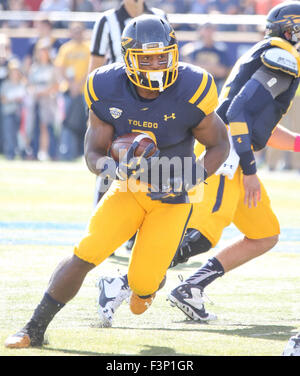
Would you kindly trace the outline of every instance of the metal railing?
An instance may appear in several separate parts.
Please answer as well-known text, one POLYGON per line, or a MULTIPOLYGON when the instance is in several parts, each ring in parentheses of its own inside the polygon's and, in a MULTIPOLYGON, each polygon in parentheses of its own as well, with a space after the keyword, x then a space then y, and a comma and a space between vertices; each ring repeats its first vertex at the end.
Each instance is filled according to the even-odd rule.
MULTIPOLYGON (((184 14, 170 14, 168 16, 170 22, 177 24, 189 24, 200 25, 209 22, 213 24, 224 25, 263 25, 265 22, 265 16, 261 15, 248 15, 240 14, 242 15, 212 14, 196 14, 192 13, 184 14)), ((87 22, 96 21, 99 17, 100 13, 98 12, 54 12, 30 11, 0 11, 0 21, 8 20, 33 21, 44 19, 46 18, 53 22, 62 21, 70 22, 71 21, 78 21, 87 22)))
MULTIPOLYGON (((217 25, 239 25, 256 26, 259 31, 265 24, 265 16, 261 15, 232 15, 210 14, 170 14, 167 16, 172 25, 194 25, 196 27, 208 22, 217 25)), ((9 11, 0 11, 0 21, 25 21, 32 22, 40 20, 47 19, 54 23, 57 22, 70 22, 74 21, 87 22, 94 22, 99 19, 101 13, 97 12, 59 12, 9 11)), ((257 42, 261 37, 258 31, 251 32, 247 31, 232 32, 226 31, 216 32, 216 40, 221 40, 237 42, 257 42)), ((18 28, 2 27, 0 33, 4 33, 11 37, 31 37, 36 36, 36 29, 33 27, 22 27, 18 28)), ((197 37, 194 31, 176 31, 177 38, 182 41, 195 40, 197 37)), ((54 29, 52 33, 54 37, 61 38, 67 38, 69 35, 68 29, 54 29)), ((91 31, 89 28, 86 32, 86 37, 90 39, 91 31)))

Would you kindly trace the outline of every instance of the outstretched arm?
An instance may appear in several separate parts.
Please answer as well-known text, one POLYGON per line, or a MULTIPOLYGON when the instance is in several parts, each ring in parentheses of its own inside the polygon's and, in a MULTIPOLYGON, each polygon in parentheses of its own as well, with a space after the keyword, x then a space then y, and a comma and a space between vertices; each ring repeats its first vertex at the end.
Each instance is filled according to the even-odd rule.
MULTIPOLYGON (((261 196, 261 189, 259 180, 256 174, 256 163, 252 147, 252 127, 254 126, 251 121, 253 114, 262 114, 256 118, 255 122, 259 123, 259 127, 263 132, 265 125, 265 118, 271 118, 267 121, 272 125, 272 108, 275 98, 283 92, 287 90, 292 80, 291 76, 285 73, 267 68, 266 66, 261 66, 247 82, 233 100, 230 105, 226 114, 228 120, 233 141, 236 151, 240 158, 240 165, 243 171, 243 180, 245 192, 244 201, 245 205, 252 206, 256 206, 261 196), (272 81, 272 85, 268 84, 272 81)), ((271 130, 270 125, 265 131, 265 137, 270 137, 271 130)))
POLYGON ((270 138, 268 141, 267 145, 273 148, 286 151, 291 151, 300 152, 300 134, 291 131, 285 127, 279 124, 278 124, 275 129, 270 138))

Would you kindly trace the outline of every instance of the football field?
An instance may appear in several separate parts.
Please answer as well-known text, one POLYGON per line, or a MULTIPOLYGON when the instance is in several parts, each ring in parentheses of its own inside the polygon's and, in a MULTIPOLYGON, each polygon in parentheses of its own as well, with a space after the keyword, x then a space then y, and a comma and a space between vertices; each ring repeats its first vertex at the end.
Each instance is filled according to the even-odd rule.
POLYGON ((95 178, 87 169, 82 159, 74 163, 52 162, 7 162, 1 159, 0 167, 0 355, 11 356, 87 356, 91 355, 110 356, 183 356, 187 355, 222 356, 280 356, 289 337, 300 330, 300 175, 296 172, 270 172, 263 170, 259 174, 264 182, 281 224, 282 231, 280 241, 272 251, 238 268, 218 279, 205 290, 210 299, 206 305, 207 310, 216 313, 219 320, 206 324, 188 321, 178 309, 172 308, 166 299, 168 292, 179 283, 178 274, 186 278, 219 249, 242 235, 232 226, 226 229, 217 248, 195 257, 185 264, 168 271, 167 282, 164 288, 158 292, 151 308, 141 316, 132 315, 125 301, 116 313, 113 328, 100 328, 96 305, 97 291, 95 284, 99 275, 116 275, 126 272, 130 256, 122 246, 115 255, 93 270, 87 277, 78 295, 62 309, 47 329, 49 344, 43 347, 18 350, 7 350, 3 344, 7 336, 19 330, 27 321, 43 295, 52 272, 61 260, 72 253, 73 246, 83 233, 93 205, 95 178))

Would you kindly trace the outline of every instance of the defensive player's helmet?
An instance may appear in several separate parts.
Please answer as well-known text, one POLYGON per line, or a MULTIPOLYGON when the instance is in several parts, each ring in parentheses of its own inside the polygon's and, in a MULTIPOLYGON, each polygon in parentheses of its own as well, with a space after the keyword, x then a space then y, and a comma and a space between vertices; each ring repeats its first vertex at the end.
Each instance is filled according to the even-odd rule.
POLYGON ((279 37, 288 40, 290 43, 295 44, 300 41, 300 1, 284 1, 271 9, 267 16, 266 37, 279 37), (286 35, 287 31, 289 35, 287 39, 286 35))
POLYGON ((162 91, 173 84, 177 78, 178 74, 178 49, 177 42, 174 31, 171 25, 164 19, 154 15, 142 15, 131 20, 122 33, 122 40, 121 45, 123 57, 126 65, 126 72, 130 80, 136 85, 143 88, 162 91), (164 62, 161 69, 155 70, 148 70, 146 64, 140 62, 141 55, 152 55, 150 54, 162 55, 164 62))

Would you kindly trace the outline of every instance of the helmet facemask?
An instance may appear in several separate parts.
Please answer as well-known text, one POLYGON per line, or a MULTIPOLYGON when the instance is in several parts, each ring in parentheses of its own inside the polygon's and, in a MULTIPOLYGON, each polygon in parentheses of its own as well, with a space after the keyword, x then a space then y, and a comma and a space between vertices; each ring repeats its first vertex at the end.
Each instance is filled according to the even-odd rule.
POLYGON ((266 37, 279 37, 284 39, 294 45, 300 41, 300 1, 283 1, 274 7, 270 10, 267 16, 266 37))
POLYGON ((284 29, 285 34, 287 32, 289 33, 291 37, 289 41, 293 44, 295 44, 299 42, 300 40, 300 25, 298 24, 294 24, 284 29))
POLYGON ((161 92, 171 85, 176 81, 178 73, 178 49, 177 44, 170 45, 165 47, 162 42, 150 42, 142 45, 142 48, 128 48, 124 57, 128 77, 133 83, 139 87, 151 90, 157 90, 161 92), (148 69, 149 64, 141 58, 146 55, 160 55, 161 59, 160 60, 161 69, 148 69))

